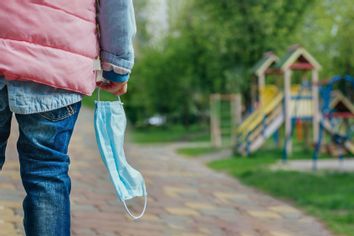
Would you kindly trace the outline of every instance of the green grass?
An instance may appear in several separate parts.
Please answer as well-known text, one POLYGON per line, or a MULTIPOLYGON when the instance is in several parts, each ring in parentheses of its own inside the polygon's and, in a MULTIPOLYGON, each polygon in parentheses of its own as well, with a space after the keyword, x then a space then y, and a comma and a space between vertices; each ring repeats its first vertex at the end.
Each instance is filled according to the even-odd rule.
POLYGON ((261 169, 265 169, 268 166, 275 163, 279 160, 279 155, 274 155, 268 152, 264 151, 260 151, 249 158, 243 157, 244 158, 239 157, 237 158, 235 157, 223 160, 214 161, 208 164, 210 165, 208 166, 216 170, 226 171, 236 177, 252 172, 256 172, 261 169))
POLYGON ((217 148, 210 146, 207 146, 203 147, 191 147, 181 148, 177 149, 177 153, 183 155, 187 157, 193 157, 191 158, 198 157, 199 157, 203 155, 211 154, 217 152, 221 150, 221 148, 217 148))
POLYGON ((208 141, 210 140, 208 128, 200 125, 192 125, 187 129, 180 125, 172 125, 165 127, 152 127, 148 128, 132 129, 130 135, 130 139, 134 142, 142 144, 161 143, 173 142, 184 141, 195 142, 204 141, 208 141))
MULTIPOLYGON (((209 163, 209 167, 220 171, 224 171, 237 178, 246 184, 257 188, 276 197, 292 202, 296 206, 300 207, 310 214, 325 222, 331 230, 340 235, 354 235, 354 173, 316 172, 318 173, 306 173, 290 171, 273 171, 266 167, 280 160, 280 151, 269 151, 261 151, 249 158, 232 158, 209 163)), ((304 153, 299 152, 298 154, 292 156, 293 159, 297 159, 312 158, 304 153)))

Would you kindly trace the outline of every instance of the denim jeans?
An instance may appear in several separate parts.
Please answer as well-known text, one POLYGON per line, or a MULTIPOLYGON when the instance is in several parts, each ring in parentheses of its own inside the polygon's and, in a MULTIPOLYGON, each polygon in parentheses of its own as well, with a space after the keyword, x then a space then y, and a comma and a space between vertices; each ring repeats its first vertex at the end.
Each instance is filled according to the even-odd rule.
MULTIPOLYGON (((54 110, 46 112, 25 115, 15 114, 19 127, 20 134, 17 144, 17 148, 19 156, 21 178, 26 194, 23 204, 24 215, 23 224, 27 236, 66 236, 70 235, 70 201, 71 181, 68 174, 70 159, 67 153, 70 140, 81 105, 80 101, 71 105, 54 110)), ((9 138, 12 113, 9 108, 7 98, 7 88, 5 87, 0 92, 0 171, 5 161, 5 152, 8 136, 9 138)))

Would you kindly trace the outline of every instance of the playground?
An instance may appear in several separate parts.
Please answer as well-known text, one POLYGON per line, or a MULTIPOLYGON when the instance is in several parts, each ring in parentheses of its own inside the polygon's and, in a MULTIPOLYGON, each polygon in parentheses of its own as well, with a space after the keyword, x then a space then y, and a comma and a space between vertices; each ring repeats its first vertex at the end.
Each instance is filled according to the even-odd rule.
POLYGON ((353 235, 352 207, 354 203, 351 196, 351 192, 354 174, 353 143, 354 120, 353 91, 354 79, 351 75, 333 76, 328 79, 320 79, 321 66, 307 50, 296 45, 289 48, 283 57, 279 57, 271 52, 265 53, 263 58, 253 67, 252 101, 242 103, 239 94, 231 94, 235 99, 231 99, 225 94, 215 94, 211 96, 211 142, 214 147, 227 147, 233 150, 232 158, 211 161, 208 165, 214 169, 226 172, 247 184, 278 197, 286 199, 326 222, 337 233, 347 235, 353 235), (244 109, 225 109, 225 103, 232 107, 236 100, 244 109), (231 134, 224 131, 225 127, 233 127, 231 134))
MULTIPOLYGON (((253 99, 250 103, 242 105, 249 112, 242 112, 240 95, 213 94, 210 98, 211 109, 211 141, 215 147, 222 146, 222 140, 225 135, 224 126, 228 123, 235 154, 248 157, 253 153, 262 148, 270 138, 273 138, 275 146, 282 150, 280 158, 285 166, 292 154, 294 139, 297 144, 307 150, 312 150, 312 170, 317 170, 319 158, 323 154, 329 155, 341 161, 346 157, 351 157, 354 152, 353 134, 354 130, 354 115, 353 94, 354 78, 349 75, 335 76, 329 80, 319 80, 319 73, 321 66, 309 52, 301 46, 296 45, 289 48, 286 54, 280 58, 271 52, 265 53, 263 58, 253 67, 254 79, 251 93, 253 99), (223 119, 223 113, 222 100, 226 100, 232 109, 228 120, 223 119)), ((230 136, 229 132, 225 136, 230 136)))

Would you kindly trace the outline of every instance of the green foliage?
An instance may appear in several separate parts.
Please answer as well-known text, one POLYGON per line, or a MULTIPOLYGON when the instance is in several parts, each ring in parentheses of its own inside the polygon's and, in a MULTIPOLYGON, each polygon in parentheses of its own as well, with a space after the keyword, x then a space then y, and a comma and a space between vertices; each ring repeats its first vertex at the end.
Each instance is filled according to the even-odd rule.
POLYGON ((266 50, 282 50, 288 45, 294 42, 292 39, 303 22, 303 17, 314 1, 301 0, 297 1, 283 0, 269 1, 265 0, 253 1, 233 1, 229 0, 217 1, 193 0, 185 3, 180 13, 180 18, 175 25, 171 25, 170 33, 163 42, 158 45, 140 50, 135 69, 131 79, 129 93, 133 95, 129 103, 132 109, 140 109, 140 115, 133 115, 133 120, 137 121, 142 118, 156 113, 168 114, 172 119, 187 125, 194 121, 196 116, 206 120, 204 115, 208 110, 208 95, 215 92, 226 93, 243 92, 246 100, 249 100, 250 74, 250 69, 266 50))
POLYGON ((134 129, 129 133, 131 136, 127 137, 131 140, 136 143, 143 144, 164 143, 173 142, 193 142, 208 141, 210 136, 208 127, 199 124, 195 124, 197 125, 192 125, 187 129, 181 125, 172 125, 165 127, 154 127, 139 129, 134 129))
POLYGON ((304 38, 300 41, 305 46, 310 48, 322 65, 324 70, 322 74, 325 78, 337 74, 354 73, 354 50, 353 45, 351 42, 354 35, 354 27, 353 23, 354 17, 354 6, 351 0, 343 0, 339 1, 331 0, 316 1, 318 2, 309 15, 306 17, 304 25, 301 32, 304 38))

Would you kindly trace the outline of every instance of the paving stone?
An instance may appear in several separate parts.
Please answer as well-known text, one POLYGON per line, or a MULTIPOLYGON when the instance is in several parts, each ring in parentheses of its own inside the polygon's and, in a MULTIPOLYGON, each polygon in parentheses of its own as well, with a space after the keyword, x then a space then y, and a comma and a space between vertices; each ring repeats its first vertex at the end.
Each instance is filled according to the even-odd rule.
POLYGON ((82 236, 80 235, 85 236, 95 236, 99 235, 93 230, 88 228, 83 229, 77 228, 75 228, 72 233, 73 233, 74 236, 76 235, 78 236, 82 236))
POLYGON ((288 233, 282 232, 274 232, 276 231, 269 233, 273 236, 293 236, 293 235, 288 233))
POLYGON ((273 219, 277 219, 281 218, 279 214, 269 211, 263 211, 259 210, 261 211, 248 211, 249 214, 254 217, 258 218, 273 219))
POLYGON ((240 236, 254 236, 250 233, 242 233, 244 232, 240 233, 240 236))
POLYGON ((0 208, 0 218, 1 220, 2 216, 10 215, 14 215, 14 211, 9 208, 5 208, 4 207, 0 208))
POLYGON ((9 223, 0 223, 0 236, 8 236, 19 235, 20 232, 18 232, 13 224, 9 223))
POLYGON ((4 183, 0 183, 0 189, 7 190, 5 189, 10 190, 14 190, 17 188, 15 186, 10 184, 4 183))
POLYGON ((181 236, 205 236, 208 234, 200 233, 182 233, 181 236))
POLYGON ((188 201, 185 205, 190 208, 198 210, 203 209, 213 209, 216 207, 212 205, 207 203, 190 202, 189 203, 188 201))
POLYGON ((225 204, 229 204, 233 202, 235 203, 237 202, 241 204, 248 203, 252 203, 247 195, 243 194, 232 193, 228 192, 215 192, 214 195, 221 203, 225 204))
POLYGON ((144 217, 144 221, 160 221, 160 218, 158 216, 151 214, 145 214, 144 217))
POLYGON ((10 201, 0 201, 0 206, 7 207, 16 208, 20 208, 22 207, 22 203, 17 201, 18 202, 10 201))
POLYGON ((212 235, 211 232, 211 230, 205 227, 201 227, 200 229, 199 227, 200 232, 201 232, 207 235, 212 235))
POLYGON ((175 187, 167 186, 169 187, 165 187, 164 190, 165 194, 171 197, 177 197, 181 194, 191 193, 195 193, 196 191, 195 189, 184 187, 175 187))
POLYGON ((298 214, 302 213, 298 210, 292 207, 284 205, 280 205, 278 206, 273 206, 268 208, 271 210, 277 212, 281 214, 286 213, 300 213, 298 214))
POLYGON ((166 211, 173 215, 184 216, 197 216, 200 214, 197 211, 189 209, 190 208, 166 208, 166 211))

